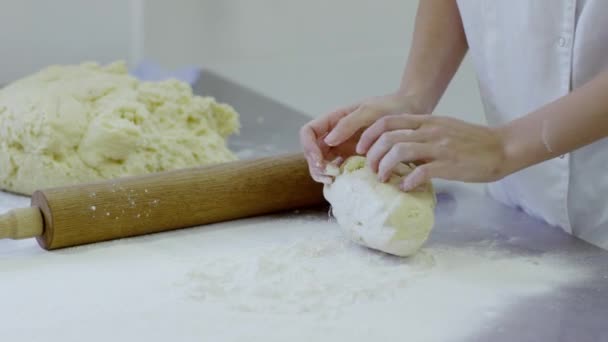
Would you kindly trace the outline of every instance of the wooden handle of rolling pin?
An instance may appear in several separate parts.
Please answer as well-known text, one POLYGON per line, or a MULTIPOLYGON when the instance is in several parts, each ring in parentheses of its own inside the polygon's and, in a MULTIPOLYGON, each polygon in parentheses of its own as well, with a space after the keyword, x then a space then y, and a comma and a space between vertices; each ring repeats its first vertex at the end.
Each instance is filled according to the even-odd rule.
POLYGON ((181 170, 113 180, 97 183, 64 187, 38 191, 33 194, 31 208, 13 210, 0 218, 0 238, 16 238, 37 237, 40 246, 48 250, 159 232, 317 205, 323 203, 322 187, 310 178, 305 160, 302 154, 291 155, 225 163, 212 166, 181 170))

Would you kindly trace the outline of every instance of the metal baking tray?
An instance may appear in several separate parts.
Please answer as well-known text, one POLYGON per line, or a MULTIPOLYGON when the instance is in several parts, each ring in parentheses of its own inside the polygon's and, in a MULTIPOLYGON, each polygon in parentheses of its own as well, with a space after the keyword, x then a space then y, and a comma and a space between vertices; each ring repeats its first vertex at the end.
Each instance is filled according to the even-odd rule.
POLYGON ((228 141, 230 149, 234 151, 242 159, 267 156, 300 151, 298 135, 300 127, 309 121, 310 117, 289 107, 227 79, 211 71, 203 71, 193 87, 194 93, 198 95, 212 96, 219 101, 232 105, 240 115, 242 129, 239 135, 231 136, 228 141))

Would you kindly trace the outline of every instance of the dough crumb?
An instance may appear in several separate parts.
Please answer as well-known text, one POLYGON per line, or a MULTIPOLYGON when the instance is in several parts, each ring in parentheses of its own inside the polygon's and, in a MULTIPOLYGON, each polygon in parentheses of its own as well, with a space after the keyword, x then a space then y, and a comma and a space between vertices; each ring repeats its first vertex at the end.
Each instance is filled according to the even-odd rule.
POLYGON ((151 173, 235 160, 236 156, 226 146, 226 137, 239 132, 239 115, 230 105, 216 102, 212 97, 195 96, 188 84, 175 80, 155 82, 141 82, 129 75, 125 62, 117 62, 104 66, 94 63, 51 66, 35 74, 17 81, 0 91, 0 188, 27 195, 38 189, 151 173))

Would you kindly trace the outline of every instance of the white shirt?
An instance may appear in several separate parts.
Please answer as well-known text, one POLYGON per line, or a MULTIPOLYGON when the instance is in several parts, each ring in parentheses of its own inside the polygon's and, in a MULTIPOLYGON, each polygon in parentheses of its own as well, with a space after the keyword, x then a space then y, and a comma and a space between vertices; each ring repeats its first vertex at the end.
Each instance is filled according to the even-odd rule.
MULTIPOLYGON (((608 66, 608 0, 457 0, 467 38, 473 63, 477 72, 482 99, 489 125, 494 125, 510 121, 527 114, 583 85, 608 66)), ((509 205, 521 208, 528 213, 583 239, 604 248, 608 248, 608 139, 603 139, 566 155, 525 169, 489 186, 491 196, 509 205)))

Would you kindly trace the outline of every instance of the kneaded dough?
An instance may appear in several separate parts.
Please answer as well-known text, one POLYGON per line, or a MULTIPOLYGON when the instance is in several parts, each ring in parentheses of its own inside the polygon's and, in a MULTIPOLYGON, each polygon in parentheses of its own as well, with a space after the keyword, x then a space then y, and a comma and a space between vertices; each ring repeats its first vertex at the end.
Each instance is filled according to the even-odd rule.
POLYGON ((412 171, 412 167, 402 164, 398 166, 388 183, 382 183, 378 181, 377 176, 366 163, 366 158, 359 156, 353 156, 346 160, 339 169, 334 168, 330 171, 336 176, 333 183, 324 187, 324 195, 331 205, 333 214, 339 225, 353 241, 373 249, 400 256, 409 256, 417 252, 427 239, 434 224, 434 209, 437 202, 431 182, 414 191, 405 193, 399 189, 399 184, 403 177, 412 171))
POLYGON ((17 81, 0 91, 0 188, 18 193, 30 194, 37 189, 169 170, 234 160, 235 156, 226 146, 226 138, 239 130, 239 116, 230 105, 217 103, 212 97, 194 96, 188 84, 175 80, 156 82, 141 82, 129 75, 124 62, 117 62, 106 66, 90 63, 68 66, 52 66, 26 78, 17 81))

